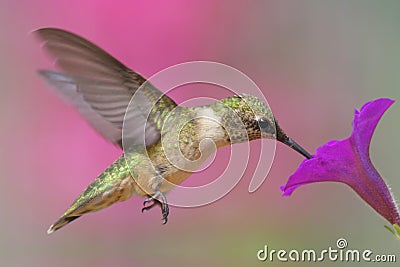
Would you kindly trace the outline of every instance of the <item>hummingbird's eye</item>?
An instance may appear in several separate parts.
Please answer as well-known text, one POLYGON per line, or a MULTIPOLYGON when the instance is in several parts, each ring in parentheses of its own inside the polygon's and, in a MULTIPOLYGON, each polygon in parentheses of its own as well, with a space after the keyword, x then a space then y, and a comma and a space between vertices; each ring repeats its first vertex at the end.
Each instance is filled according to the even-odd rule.
POLYGON ((264 132, 271 133, 275 133, 275 129, 274 125, 272 125, 268 119, 264 118, 260 118, 258 121, 259 126, 261 131, 264 132))

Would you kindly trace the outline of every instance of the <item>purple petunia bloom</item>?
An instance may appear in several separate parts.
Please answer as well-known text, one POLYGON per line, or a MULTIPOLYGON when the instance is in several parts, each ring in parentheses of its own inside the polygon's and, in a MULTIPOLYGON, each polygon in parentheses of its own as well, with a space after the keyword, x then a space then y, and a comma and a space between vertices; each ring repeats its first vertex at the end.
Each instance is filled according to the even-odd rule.
POLYGON ((350 137, 346 139, 338 141, 331 141, 318 148, 316 154, 312 159, 304 160, 297 171, 289 177, 288 183, 280 188, 285 196, 291 195, 294 190, 302 185, 318 182, 330 181, 343 183, 349 186, 365 201, 376 211, 392 224, 400 225, 400 217, 398 208, 385 182, 374 167, 369 156, 369 148, 371 139, 374 131, 380 119, 384 113, 394 102, 392 99, 378 99, 367 103, 362 107, 360 111, 355 110, 355 115, 353 123, 353 131, 350 137))

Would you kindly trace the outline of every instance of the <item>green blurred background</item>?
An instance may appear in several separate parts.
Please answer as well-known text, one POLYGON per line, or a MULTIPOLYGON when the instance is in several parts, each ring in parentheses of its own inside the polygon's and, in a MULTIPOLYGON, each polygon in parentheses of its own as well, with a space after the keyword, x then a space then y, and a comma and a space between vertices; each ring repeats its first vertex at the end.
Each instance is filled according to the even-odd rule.
MULTIPOLYGON (((230 65, 249 75, 264 92, 276 116, 286 131, 311 152, 328 140, 345 138, 350 134, 354 108, 359 108, 367 101, 381 97, 400 99, 400 1, 136 1, 19 1, 1 0, 0 5, 0 119, 2 127, 0 133, 0 266, 194 266, 275 266, 288 264, 276 262, 259 262, 255 254, 266 245, 274 249, 324 249, 334 247, 338 238, 346 238, 350 248, 369 249, 376 254, 399 254, 400 243, 382 226, 387 223, 346 186, 333 183, 316 184, 299 189, 290 197, 282 197, 279 188, 297 168, 303 158, 288 148, 278 144, 276 158, 266 182, 253 195, 247 192, 251 171, 247 172, 237 187, 224 198, 208 206, 197 208, 173 208, 167 225, 161 225, 159 210, 141 215, 140 211, 143 200, 136 197, 95 214, 88 215, 50 236, 46 235, 46 230, 88 183, 122 153, 96 134, 71 106, 64 103, 36 74, 36 69, 53 66, 30 32, 40 27, 50 26, 67 29, 92 40, 132 68, 147 76, 174 64, 195 60, 212 60, 230 65)), ((378 126, 371 147, 372 161, 391 187, 395 196, 400 196, 398 156, 400 152, 400 106, 396 103, 387 112, 378 126)), ((205 172, 195 176, 212 178, 212 172, 205 172)), ((326 261, 320 265, 335 266, 344 264, 326 261)), ((172 97, 179 98, 179 91, 173 91, 172 97)), ((306 266, 310 264, 297 262, 297 266, 306 266)), ((250 158, 255 164, 258 158, 250 158)))

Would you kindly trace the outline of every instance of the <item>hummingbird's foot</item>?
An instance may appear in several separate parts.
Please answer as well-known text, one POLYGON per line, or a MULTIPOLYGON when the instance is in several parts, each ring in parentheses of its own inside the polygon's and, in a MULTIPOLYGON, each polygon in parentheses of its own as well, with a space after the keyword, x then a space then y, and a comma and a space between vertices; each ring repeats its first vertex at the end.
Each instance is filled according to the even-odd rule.
POLYGON ((155 194, 146 199, 143 204, 142 212, 143 212, 152 208, 156 205, 160 205, 161 207, 163 219, 163 224, 166 224, 168 220, 169 210, 169 208, 166 197, 165 196, 161 191, 157 190, 155 194), (147 206, 150 202, 151 204, 147 206))
POLYGON ((159 200, 158 199, 154 199, 151 197, 147 198, 143 203, 143 207, 144 206, 141 211, 142 211, 142 213, 145 211, 152 209, 153 207, 157 205, 161 206, 161 204, 159 200), (150 205, 146 205, 149 203, 151 203, 150 205))

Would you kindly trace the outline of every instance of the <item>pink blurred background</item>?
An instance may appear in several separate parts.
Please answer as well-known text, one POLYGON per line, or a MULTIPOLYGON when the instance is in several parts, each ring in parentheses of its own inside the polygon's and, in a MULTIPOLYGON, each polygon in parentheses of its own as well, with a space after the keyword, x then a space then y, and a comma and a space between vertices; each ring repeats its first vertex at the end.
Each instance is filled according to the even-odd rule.
MULTIPOLYGON (((296 191, 292 197, 282 197, 279 188, 296 169, 302 160, 301 156, 278 143, 276 158, 266 182, 253 195, 247 192, 251 171, 247 172, 237 187, 224 198, 208 206, 188 209, 172 208, 168 224, 162 226, 158 209, 141 215, 142 199, 136 197, 107 209, 84 217, 50 236, 46 235, 47 228, 97 175, 121 154, 120 150, 101 138, 72 107, 61 101, 36 73, 37 68, 52 68, 52 61, 40 48, 40 43, 29 33, 38 28, 51 26, 69 30, 85 37, 102 47, 130 67, 147 77, 173 64, 196 60, 209 60, 231 65, 251 77, 264 92, 274 113, 287 133, 313 153, 318 146, 332 139, 342 139, 350 134, 353 110, 369 100, 381 97, 400 99, 400 31, 399 2, 393 1, 175 1, 17 1, 1 0, 0 5, 0 22, 2 26, 0 37, 0 118, 2 125, 0 144, 0 185, 1 191, 0 266, 168 266, 253 266, 262 264, 256 258, 257 251, 267 245, 275 249, 307 248, 322 249, 333 246, 339 237, 347 238, 350 248, 369 249, 381 254, 398 252, 399 244, 383 227, 386 222, 367 206, 346 186, 330 183, 307 186, 296 191)), ((371 146, 372 160, 390 185, 395 196, 400 196, 400 181, 398 177, 398 157, 400 150, 400 107, 396 103, 381 120, 371 146)), ((194 86, 172 91, 170 96, 177 100, 186 99, 188 95, 199 96, 194 86)), ((195 179, 212 179, 212 168, 195 179)), ((250 169, 257 163, 257 158, 251 156, 250 169)), ((250 145, 256 150, 258 141, 250 145)), ((328 266, 337 263, 325 262, 328 266)))

